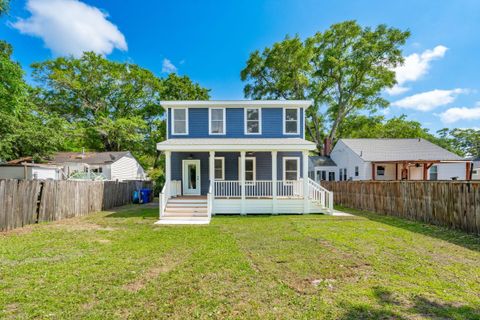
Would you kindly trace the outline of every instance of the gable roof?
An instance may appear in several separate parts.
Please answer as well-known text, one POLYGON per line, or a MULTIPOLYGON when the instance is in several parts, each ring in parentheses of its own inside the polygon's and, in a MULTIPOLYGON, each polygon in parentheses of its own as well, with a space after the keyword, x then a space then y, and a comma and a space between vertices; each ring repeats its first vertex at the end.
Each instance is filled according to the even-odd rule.
POLYGON ((363 161, 425 161, 429 160, 434 161, 460 161, 465 160, 459 156, 424 139, 416 139, 340 139, 344 144, 360 157, 363 161))
POLYGON ((326 156, 309 156, 309 168, 314 169, 312 168, 319 167, 336 166, 336 164, 330 157, 326 156))
POLYGON ((91 165, 92 164, 108 164, 112 163, 129 154, 129 151, 120 151, 118 152, 61 152, 55 153, 52 157, 48 162, 49 163, 60 164, 67 163, 83 163, 91 165))

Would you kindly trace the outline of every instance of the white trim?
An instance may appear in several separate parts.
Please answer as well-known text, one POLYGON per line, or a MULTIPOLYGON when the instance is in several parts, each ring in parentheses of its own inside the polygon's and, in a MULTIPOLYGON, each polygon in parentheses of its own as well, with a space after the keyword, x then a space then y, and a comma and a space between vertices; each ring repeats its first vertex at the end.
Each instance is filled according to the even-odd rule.
POLYGON ((285 144, 281 141, 277 144, 262 145, 246 144, 236 144, 228 145, 222 144, 198 145, 190 144, 192 145, 179 145, 157 144, 157 150, 162 150, 190 152, 202 152, 209 151, 213 149, 218 152, 225 151, 235 151, 233 152, 246 151, 264 152, 275 151, 292 151, 315 150, 316 148, 314 144, 303 145, 295 144, 285 144))
MULTIPOLYGON (((246 183, 247 183, 258 180, 256 178, 256 157, 245 157, 245 161, 249 160, 253 160, 253 180, 246 180, 246 175, 245 178, 246 183)), ((239 164, 239 178, 241 174, 241 157, 238 158, 239 164)), ((245 173, 246 171, 246 165, 245 167, 245 173)))
POLYGON ((297 180, 301 179, 300 178, 300 158, 298 157, 283 157, 283 161, 282 172, 283 181, 286 181, 286 161, 289 160, 295 160, 297 163, 297 180))
POLYGON ((188 135, 189 133, 189 109, 187 108, 174 108, 176 109, 172 109, 172 136, 177 135, 188 135), (178 110, 185 110, 185 115, 186 129, 185 133, 175 133, 175 111, 177 111, 178 110))
POLYGON ((183 160, 182 161, 182 186, 183 194, 186 195, 200 195, 201 193, 201 161, 198 159, 185 159, 183 160), (198 192, 192 193, 186 193, 187 187, 186 189, 186 184, 187 182, 185 178, 185 164, 189 162, 194 163, 197 165, 197 173, 198 179, 197 186, 198 192))
POLYGON ((214 166, 215 164, 215 160, 221 160, 222 164, 222 178, 218 179, 215 176, 215 166, 214 169, 214 180, 225 180, 225 157, 214 157, 214 166))
POLYGON ((209 117, 208 121, 209 131, 209 135, 226 135, 226 109, 224 108, 209 108, 209 117), (221 133, 212 133, 211 127, 212 115, 212 110, 222 110, 223 114, 223 132, 221 133))
POLYGON ((275 108, 287 106, 290 107, 300 107, 307 108, 314 104, 312 100, 212 100, 194 101, 184 100, 182 101, 160 101, 160 104, 164 109, 167 108, 190 107, 199 108, 211 106, 234 107, 256 106, 257 107, 271 107, 275 108))
POLYGON ((283 110, 283 115, 282 119, 283 127, 283 134, 286 135, 299 135, 300 133, 300 108, 290 107, 284 107, 283 110), (286 130, 286 110, 289 109, 296 109, 297 113, 297 121, 296 132, 292 133, 287 133, 286 130))
POLYGON ((262 133, 262 108, 258 107, 245 107, 244 110, 244 134, 247 135, 261 135, 262 133), (247 123, 248 122, 247 118, 247 114, 248 110, 258 110, 258 114, 259 116, 258 120, 259 124, 259 132, 253 133, 248 132, 248 128, 247 123))

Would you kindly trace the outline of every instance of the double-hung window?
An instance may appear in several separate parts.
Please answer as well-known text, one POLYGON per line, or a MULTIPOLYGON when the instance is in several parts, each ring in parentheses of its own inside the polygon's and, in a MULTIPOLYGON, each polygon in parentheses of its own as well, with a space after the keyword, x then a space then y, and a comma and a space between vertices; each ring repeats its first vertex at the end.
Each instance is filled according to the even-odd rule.
POLYGON ((172 111, 172 115, 173 119, 172 124, 172 134, 175 135, 187 135, 188 133, 188 109, 186 108, 173 108, 172 111))
POLYGON ((262 129, 261 126, 261 109, 259 108, 244 108, 245 112, 244 116, 245 120, 245 134, 261 134, 262 129))
POLYGON ((283 180, 286 181, 299 180, 299 170, 300 172, 299 163, 299 158, 288 157, 284 157, 286 158, 283 158, 283 180))
POLYGON ((212 135, 224 135, 226 130, 226 123, 225 108, 210 108, 209 111, 209 134, 212 135))
POLYGON ((215 157, 214 160, 214 168, 215 180, 224 180, 225 178, 225 158, 223 157, 215 157))
POLYGON ((283 133, 286 134, 299 134, 300 124, 299 126, 300 118, 299 120, 300 114, 300 109, 298 108, 284 108, 283 111, 283 121, 284 119, 283 128, 283 133))

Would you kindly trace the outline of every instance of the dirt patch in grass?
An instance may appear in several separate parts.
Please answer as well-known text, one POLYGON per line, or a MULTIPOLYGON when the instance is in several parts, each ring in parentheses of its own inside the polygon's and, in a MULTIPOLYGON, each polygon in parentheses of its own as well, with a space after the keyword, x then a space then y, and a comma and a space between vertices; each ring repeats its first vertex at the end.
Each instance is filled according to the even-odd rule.
POLYGON ((171 254, 163 259, 156 265, 148 269, 144 272, 135 280, 123 286, 126 291, 133 292, 137 292, 143 289, 147 286, 149 282, 155 279, 162 274, 168 273, 174 269, 179 265, 185 261, 187 257, 184 255, 177 255, 171 254))
POLYGON ((5 237, 15 235, 22 235, 31 233, 33 231, 35 224, 31 224, 33 225, 27 225, 23 227, 11 230, 5 231, 0 231, 0 237, 5 237))
POLYGON ((118 228, 110 227, 106 227, 93 223, 84 220, 80 218, 70 218, 72 219, 67 219, 54 222, 52 225, 54 227, 65 229, 69 231, 114 231, 118 228))

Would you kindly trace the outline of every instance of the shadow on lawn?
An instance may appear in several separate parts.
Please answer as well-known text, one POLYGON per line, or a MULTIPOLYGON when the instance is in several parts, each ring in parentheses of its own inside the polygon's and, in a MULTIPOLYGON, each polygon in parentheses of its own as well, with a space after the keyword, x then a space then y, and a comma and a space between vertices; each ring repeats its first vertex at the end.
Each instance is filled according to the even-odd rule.
POLYGON ((404 229, 413 232, 443 240, 466 248, 471 250, 480 251, 480 237, 475 235, 466 233, 462 231, 449 229, 445 227, 433 225, 392 216, 382 215, 381 214, 358 210, 339 206, 338 209, 367 219, 373 221, 404 229))
POLYGON ((480 319, 480 310, 469 306, 434 301, 422 296, 416 296, 409 300, 401 299, 394 293, 385 288, 379 287, 373 288, 373 296, 377 299, 378 305, 366 304, 357 304, 343 303, 342 306, 346 311, 340 319, 410 319, 411 315, 418 316, 429 319, 480 319))
POLYGON ((106 218, 130 218, 134 217, 147 218, 158 218, 159 212, 158 213, 158 208, 153 208, 146 205, 134 205, 131 207, 117 210, 107 215, 106 218))

